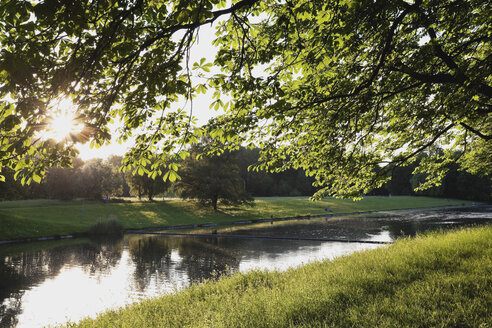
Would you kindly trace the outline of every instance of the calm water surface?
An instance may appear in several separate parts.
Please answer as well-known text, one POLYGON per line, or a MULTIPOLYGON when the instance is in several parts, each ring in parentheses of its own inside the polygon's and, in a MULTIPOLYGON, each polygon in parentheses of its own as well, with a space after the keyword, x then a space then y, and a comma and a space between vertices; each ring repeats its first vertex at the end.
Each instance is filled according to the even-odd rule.
MULTIPOLYGON (((36 327, 78 320, 105 310, 123 306, 147 297, 152 297, 172 292, 188 285, 229 273, 258 269, 280 270, 317 260, 332 258, 357 251, 382 246, 375 244, 255 239, 172 237, 141 235, 127 235, 122 240, 110 242, 97 242, 83 239, 0 246, 0 327, 36 327)), ((424 212, 405 211, 339 219, 338 218, 279 222, 218 229, 219 233, 239 235, 276 236, 303 238, 351 239, 389 241, 403 235, 413 235, 424 231, 463 225, 492 223, 491 207, 484 207, 480 209, 424 212)))

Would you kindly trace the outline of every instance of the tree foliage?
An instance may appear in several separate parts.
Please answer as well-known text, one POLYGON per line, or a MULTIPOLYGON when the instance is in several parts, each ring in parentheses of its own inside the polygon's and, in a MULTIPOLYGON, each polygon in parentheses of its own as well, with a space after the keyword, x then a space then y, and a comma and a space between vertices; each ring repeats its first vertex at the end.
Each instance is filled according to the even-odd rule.
POLYGON ((430 172, 428 186, 435 185, 451 162, 460 162, 467 169, 489 173, 491 165, 492 55, 492 3, 481 0, 391 0, 387 1, 319 0, 280 1, 276 0, 197 0, 109 0, 47 1, 5 0, 0 3, 0 167, 12 167, 23 181, 38 181, 48 165, 68 163, 75 154, 73 142, 90 140, 96 147, 110 139, 109 122, 120 117, 125 124, 118 136, 120 140, 136 137, 135 147, 125 156, 124 169, 152 175, 166 165, 165 177, 176 179, 174 160, 188 156, 185 145, 197 141, 205 132, 218 140, 217 144, 236 149, 240 143, 262 147, 262 168, 276 171, 303 168, 322 187, 317 194, 355 197, 388 180, 386 169, 413 161, 416 155, 435 144, 451 148, 448 152, 431 160, 421 162, 420 171, 430 172), (81 134, 72 135, 72 142, 60 143, 38 137, 48 122, 53 101, 70 96, 78 107, 78 119, 86 124, 81 134), (189 53, 201 25, 215 24, 218 36, 214 43, 219 49, 214 64, 222 71, 206 81, 193 79, 199 74, 210 71, 211 65, 206 59, 189 66, 189 53), (182 99, 189 100, 210 88, 215 89, 213 108, 224 108, 225 113, 206 128, 193 128, 189 110, 171 105, 182 99), (150 163, 151 154, 156 154, 157 161, 150 163), (456 149, 464 155, 455 157, 456 149))

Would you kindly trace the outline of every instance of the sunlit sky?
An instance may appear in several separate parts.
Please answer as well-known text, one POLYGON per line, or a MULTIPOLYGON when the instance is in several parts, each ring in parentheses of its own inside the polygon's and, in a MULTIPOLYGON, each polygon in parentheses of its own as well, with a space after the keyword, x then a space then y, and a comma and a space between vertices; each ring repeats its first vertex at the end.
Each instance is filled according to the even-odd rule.
POLYGON ((40 137, 44 139, 53 139, 59 141, 63 140, 71 133, 79 133, 83 130, 84 126, 76 120, 76 112, 72 102, 70 99, 64 98, 65 99, 60 99, 50 105, 50 118, 47 125, 40 134, 40 137))

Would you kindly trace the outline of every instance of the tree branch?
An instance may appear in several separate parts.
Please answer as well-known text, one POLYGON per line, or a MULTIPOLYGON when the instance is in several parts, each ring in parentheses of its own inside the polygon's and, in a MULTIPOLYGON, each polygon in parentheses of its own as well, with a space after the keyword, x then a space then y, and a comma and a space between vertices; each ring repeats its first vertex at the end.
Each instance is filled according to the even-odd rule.
POLYGON ((212 12, 213 17, 201 22, 197 21, 192 23, 175 25, 165 28, 159 33, 153 37, 145 41, 139 48, 139 49, 132 54, 122 59, 121 61, 125 61, 130 59, 135 56, 137 56, 144 50, 149 47, 157 41, 161 39, 169 36, 180 30, 192 30, 197 28, 203 25, 211 24, 217 20, 221 16, 233 13, 242 8, 246 7, 250 7, 261 0, 243 0, 233 5, 229 8, 212 12))
POLYGON ((388 35, 384 43, 383 49, 381 52, 378 63, 368 80, 362 83, 354 90, 353 94, 355 95, 359 93, 363 88, 370 86, 377 76, 379 72, 383 66, 385 62, 386 58, 391 51, 393 47, 392 45, 395 34, 398 27, 402 22, 405 17, 411 12, 417 9, 421 4, 423 0, 417 0, 413 5, 409 6, 394 20, 392 24, 388 35))
POLYGON ((448 73, 438 73, 433 75, 431 74, 425 74, 413 71, 412 69, 402 63, 398 63, 397 66, 393 66, 388 69, 406 74, 411 77, 416 79, 424 83, 463 83, 465 79, 460 79, 448 73))
POLYGON ((488 141, 492 139, 492 135, 486 135, 468 125, 468 124, 461 122, 460 125, 464 127, 467 130, 477 135, 481 138, 488 141))
POLYGON ((427 143, 418 148, 417 150, 410 154, 395 162, 393 161, 396 165, 400 165, 404 163, 409 159, 413 157, 427 148, 436 142, 437 139, 449 130, 455 125, 454 123, 450 123, 447 127, 440 132, 434 136, 434 138, 427 143))

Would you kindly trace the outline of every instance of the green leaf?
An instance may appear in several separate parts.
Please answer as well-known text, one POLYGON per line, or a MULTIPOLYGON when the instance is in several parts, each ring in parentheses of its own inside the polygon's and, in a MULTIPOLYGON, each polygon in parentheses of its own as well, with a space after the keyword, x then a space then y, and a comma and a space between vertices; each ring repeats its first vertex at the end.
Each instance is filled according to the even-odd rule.
POLYGON ((35 181, 36 183, 40 183, 42 178, 40 178, 42 177, 36 174, 33 174, 32 178, 34 182, 35 181))
POLYGON ((169 173, 169 180, 172 182, 176 181, 177 179, 181 179, 181 178, 177 173, 176 171, 169 171, 170 175, 169 173))
POLYGON ((163 177, 163 181, 167 181, 169 177, 170 173, 170 171, 167 171, 163 177))

